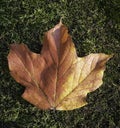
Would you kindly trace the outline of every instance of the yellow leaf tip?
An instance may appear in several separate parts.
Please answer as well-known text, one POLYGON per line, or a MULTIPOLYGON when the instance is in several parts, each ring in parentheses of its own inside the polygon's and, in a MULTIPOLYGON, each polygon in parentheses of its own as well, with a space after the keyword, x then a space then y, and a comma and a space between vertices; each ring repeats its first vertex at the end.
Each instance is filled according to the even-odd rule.
POLYGON ((112 58, 115 54, 114 53, 110 55, 110 58, 112 58))

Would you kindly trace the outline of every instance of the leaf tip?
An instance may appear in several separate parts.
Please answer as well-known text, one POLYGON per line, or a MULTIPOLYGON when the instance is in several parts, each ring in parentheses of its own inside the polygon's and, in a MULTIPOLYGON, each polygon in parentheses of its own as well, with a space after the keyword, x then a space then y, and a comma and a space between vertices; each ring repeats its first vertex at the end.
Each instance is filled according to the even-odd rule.
POLYGON ((109 58, 115 57, 114 56, 115 54, 113 52, 110 56, 109 54, 109 58))

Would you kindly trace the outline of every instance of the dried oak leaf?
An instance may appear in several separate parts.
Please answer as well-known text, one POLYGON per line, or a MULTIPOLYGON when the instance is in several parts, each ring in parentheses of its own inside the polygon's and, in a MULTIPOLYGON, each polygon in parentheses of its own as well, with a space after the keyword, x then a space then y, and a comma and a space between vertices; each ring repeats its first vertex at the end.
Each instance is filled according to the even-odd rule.
POLYGON ((31 52, 25 44, 12 44, 10 47, 10 52, 8 56, 8 61, 9 67, 11 74, 17 82, 25 86, 25 90, 22 96, 27 101, 41 109, 46 109, 67 110, 72 110, 83 106, 87 104, 86 99, 86 95, 91 92, 97 89, 102 83, 102 79, 105 68, 105 64, 111 57, 111 55, 107 55, 102 53, 96 54, 91 54, 87 56, 83 57, 77 57, 75 47, 70 36, 66 27, 61 22, 47 32, 45 34, 43 46, 41 53, 42 54, 38 54, 31 52))

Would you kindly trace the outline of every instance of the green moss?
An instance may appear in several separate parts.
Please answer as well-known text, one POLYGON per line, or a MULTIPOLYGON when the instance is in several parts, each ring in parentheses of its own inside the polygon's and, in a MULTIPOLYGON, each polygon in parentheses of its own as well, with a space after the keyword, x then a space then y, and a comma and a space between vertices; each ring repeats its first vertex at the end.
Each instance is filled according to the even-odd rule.
POLYGON ((47 0, 23 0, 0 0, 0 128, 65 128, 107 128, 120 128, 120 62, 120 35, 119 28, 120 14, 118 10, 120 6, 119 0, 112 1, 102 0, 47 0), (86 106, 72 111, 42 111, 38 109, 22 99, 21 96, 24 90, 24 88, 13 80, 9 73, 7 60, 7 56, 9 51, 9 44, 15 42, 20 43, 22 42, 28 45, 29 48, 34 52, 39 53, 42 46, 43 35, 45 31, 49 30, 53 26, 58 23, 61 17, 64 17, 63 21, 68 27, 71 35, 76 47, 79 56, 83 56, 89 54, 89 53, 102 52, 109 54, 114 53, 114 57, 109 61, 107 65, 107 69, 104 76, 104 83, 99 89, 87 95, 87 101, 90 103, 86 106))

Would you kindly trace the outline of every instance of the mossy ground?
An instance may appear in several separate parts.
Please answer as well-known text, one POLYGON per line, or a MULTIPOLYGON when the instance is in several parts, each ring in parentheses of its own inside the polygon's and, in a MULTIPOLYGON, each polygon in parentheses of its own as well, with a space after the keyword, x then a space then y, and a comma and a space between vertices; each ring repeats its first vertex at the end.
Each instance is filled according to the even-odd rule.
POLYGON ((0 128, 120 128, 120 1, 118 0, 28 0, 0 0, 0 128), (28 45, 29 48, 34 52, 39 53, 42 46, 42 41, 44 33, 56 24, 58 23, 61 17, 64 17, 63 21, 68 27, 71 35, 76 47, 78 56, 82 56, 97 52, 97 53, 102 52, 108 54, 113 54, 114 52, 114 56, 107 64, 107 65, 104 77, 104 82, 102 86, 94 92, 90 93, 87 97, 88 105, 79 109, 71 111, 51 111, 53 110, 45 111, 39 110, 35 107, 22 99, 21 96, 24 90, 24 87, 14 81, 14 79, 10 76, 8 68, 7 57, 9 50, 9 44, 16 42, 20 43, 22 42, 28 45))

